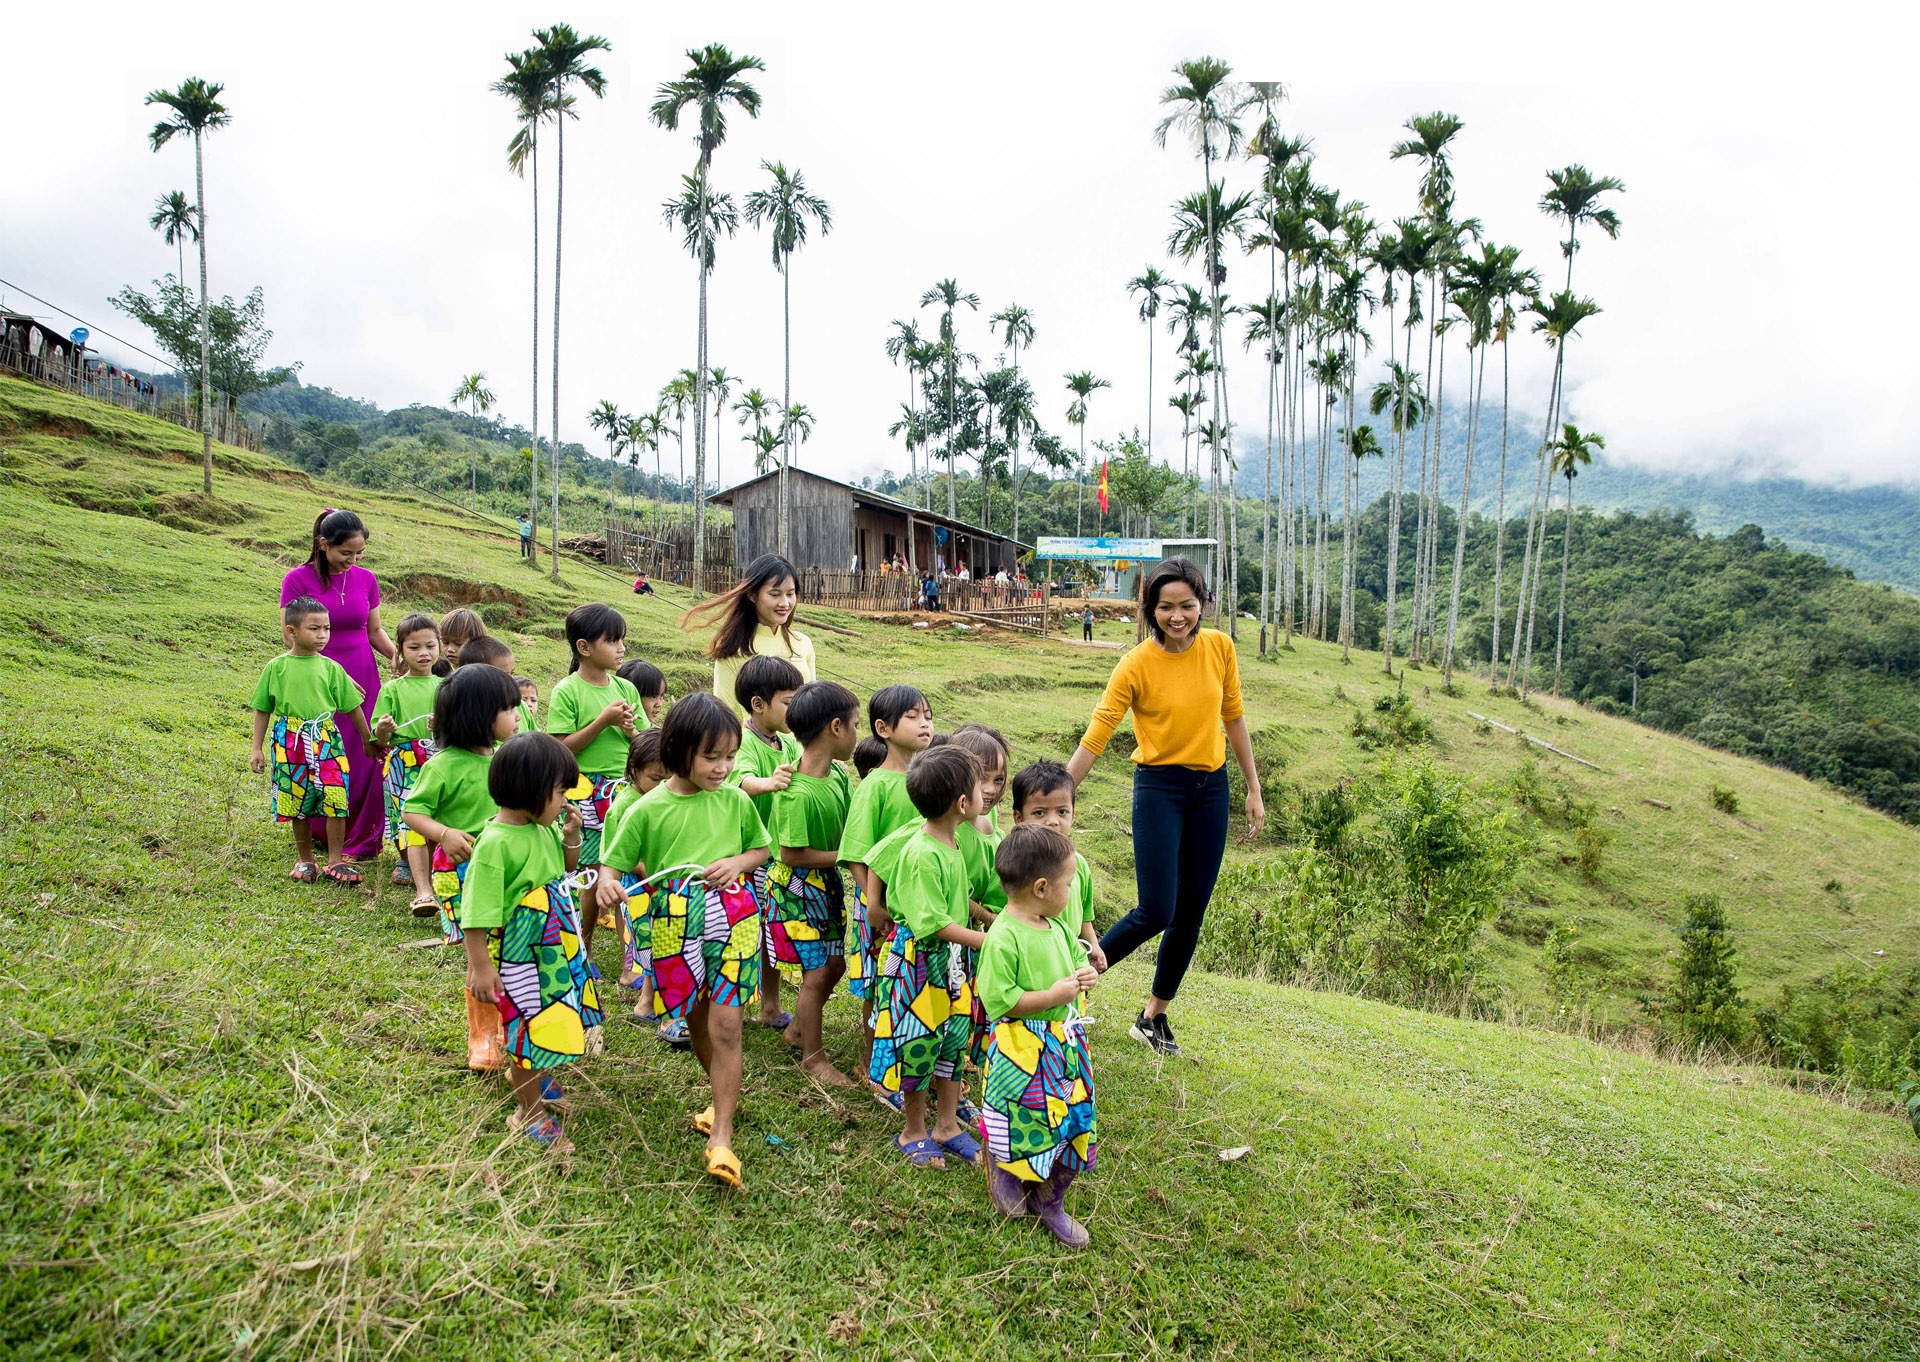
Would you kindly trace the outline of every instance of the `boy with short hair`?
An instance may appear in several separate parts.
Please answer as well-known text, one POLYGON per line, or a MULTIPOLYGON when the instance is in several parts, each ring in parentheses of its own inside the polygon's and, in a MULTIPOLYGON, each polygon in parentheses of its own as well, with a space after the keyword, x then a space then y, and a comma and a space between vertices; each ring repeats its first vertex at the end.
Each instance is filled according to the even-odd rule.
MULTIPOLYGON (((1051 760, 1041 760, 1028 765, 1016 774, 1011 785, 1014 824, 1046 826, 1066 837, 1071 845, 1075 804, 1075 785, 1064 764, 1051 760)), ((1093 920, 1093 879, 1089 863, 1076 849, 1073 854, 1074 874, 1068 906, 1062 917, 1073 935, 1085 944, 1090 965, 1103 974, 1108 966, 1093 920)))
POLYGON ((250 700, 254 717, 250 769, 257 775, 269 769, 264 744, 271 726, 273 749, 274 814, 277 821, 291 823, 298 858, 289 878, 308 884, 323 876, 342 885, 359 885, 362 875, 345 861, 343 850, 348 802, 349 765, 334 716, 348 712, 365 748, 374 743, 362 707, 364 696, 343 666, 321 654, 330 638, 330 619, 324 604, 311 597, 299 597, 283 609, 283 637, 288 651, 267 663, 250 700), (314 864, 310 819, 322 819, 329 860, 324 871, 314 864))
POLYGON ((785 714, 792 737, 802 746, 799 763, 788 786, 771 795, 771 815, 767 820, 776 853, 768 874, 767 949, 774 962, 797 965, 804 971, 795 1016, 783 1037, 800 1052, 800 1066, 815 1077, 835 1086, 858 1086, 824 1054, 822 1031, 823 1006, 845 971, 845 889, 836 862, 852 793, 842 762, 850 759, 858 742, 859 700, 853 692, 835 682, 804 683, 794 694, 785 714))
POLYGON ((894 1147, 915 1167, 945 1168, 945 1153, 976 1163, 981 1145, 958 1121, 959 1073, 968 1043, 970 1017, 955 995, 950 953, 957 948, 980 948, 984 934, 970 926, 970 881, 965 858, 957 844, 956 827, 979 810, 979 760, 962 746, 929 747, 913 757, 906 773, 907 794, 925 821, 919 828, 894 834, 874 848, 870 869, 886 886, 887 909, 896 924, 884 971, 889 982, 884 1013, 876 1009, 869 1077, 879 1088, 902 1094, 905 1129, 894 1147), (938 1107, 929 1132, 926 1087, 934 1085, 938 1107))
MULTIPOLYGON (((789 729, 786 712, 795 693, 806 679, 792 663, 784 658, 755 654, 741 666, 734 682, 735 699, 747 716, 730 782, 737 785, 751 798, 764 826, 771 826, 774 795, 788 787, 801 758, 800 746, 789 729)), ((784 1031, 793 1026, 794 1015, 780 1009, 780 975, 774 959, 770 930, 769 861, 753 876, 752 889, 763 916, 763 961, 758 1024, 784 1031)))

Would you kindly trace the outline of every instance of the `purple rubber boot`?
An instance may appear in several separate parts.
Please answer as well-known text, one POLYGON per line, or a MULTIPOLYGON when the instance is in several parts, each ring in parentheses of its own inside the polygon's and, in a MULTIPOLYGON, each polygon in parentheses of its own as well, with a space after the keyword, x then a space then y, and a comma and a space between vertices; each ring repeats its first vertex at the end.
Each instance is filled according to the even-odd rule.
POLYGON ((1090 1235, 1083 1225, 1065 1212, 1064 1205, 1065 1194, 1075 1176, 1074 1171, 1056 1168, 1047 1181, 1036 1189, 1033 1194, 1035 1213, 1040 1222, 1064 1245, 1075 1250, 1086 1248, 1090 1242, 1090 1235))
POLYGON ((1003 1168, 988 1156, 986 1180, 991 1205, 1003 1215, 1012 1218, 1023 1218, 1031 1214, 1030 1189, 1036 1189, 1038 1185, 1025 1182, 1016 1175, 1003 1168))

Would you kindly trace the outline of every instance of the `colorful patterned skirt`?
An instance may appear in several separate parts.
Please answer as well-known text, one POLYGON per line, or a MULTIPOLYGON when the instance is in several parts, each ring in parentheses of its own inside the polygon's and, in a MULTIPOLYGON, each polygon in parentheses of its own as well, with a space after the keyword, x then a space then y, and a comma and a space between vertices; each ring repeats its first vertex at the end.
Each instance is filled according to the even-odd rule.
POLYGON ((618 920, 622 950, 623 982, 638 989, 641 979, 651 972, 651 893, 639 876, 630 873, 622 876, 621 885, 628 894, 618 920))
POLYGON ((619 791, 628 784, 623 776, 588 776, 592 783, 592 790, 587 796, 571 802, 580 810, 582 823, 582 845, 578 864, 582 867, 599 865, 599 853, 605 819, 619 791))
POLYGON ((273 808, 276 822, 292 822, 312 818, 346 818, 349 812, 348 789, 349 765, 333 715, 301 722, 274 715, 271 733, 273 808))
POLYGON ((936 1080, 957 1078, 968 1041, 968 1016, 951 990, 952 945, 938 938, 916 939, 907 930, 897 930, 884 965, 884 1008, 876 1005, 869 1079, 890 1091, 913 1094, 936 1080))
POLYGON ((875 938, 868 916, 868 911, 863 889, 855 882, 851 915, 853 925, 855 950, 849 958, 848 987, 854 998, 871 999, 877 1012, 884 1000, 883 964, 890 946, 891 936, 875 938))
POLYGON ((968 947, 957 947, 951 950, 950 989, 954 997, 956 1010, 967 1018, 968 1038, 966 1052, 966 1062, 977 1068, 983 1068, 987 1059, 991 1026, 977 994, 977 974, 979 951, 968 947))
POLYGON ((1077 1171, 1093 1167, 1097 1150, 1094 1085, 1084 1029, 1059 1021, 1005 1019, 992 1028, 981 1122, 989 1159, 1027 1182, 1043 1182, 1057 1170, 1077 1171))
POLYGON ((383 761, 383 779, 385 798, 385 836, 403 858, 408 845, 422 845, 422 839, 407 828, 402 819, 403 806, 420 768, 434 753, 432 741, 424 739, 395 739, 387 749, 383 761))
POLYGON ((453 863, 439 846, 435 845, 430 859, 431 873, 431 887, 439 906, 439 920, 444 939, 449 944, 459 944, 463 938, 459 918, 460 900, 470 861, 453 863))
POLYGON ((502 984, 499 1003, 507 1054, 522 1068, 549 1069, 586 1053, 586 1031, 603 1023, 596 977, 582 947, 577 902, 572 884, 565 876, 529 891, 509 913, 505 924, 488 932, 488 951, 500 974, 502 984))
POLYGON ((760 981, 761 914, 747 881, 738 881, 723 889, 712 889, 697 878, 685 878, 655 883, 651 896, 650 967, 655 982, 655 1013, 668 1018, 684 1018, 703 997, 722 1007, 743 1007, 757 995, 760 981))
POLYGON ((804 972, 824 968, 830 959, 845 956, 844 884, 837 867, 798 868, 776 861, 768 871, 767 933, 772 954, 779 963, 799 966, 804 972))

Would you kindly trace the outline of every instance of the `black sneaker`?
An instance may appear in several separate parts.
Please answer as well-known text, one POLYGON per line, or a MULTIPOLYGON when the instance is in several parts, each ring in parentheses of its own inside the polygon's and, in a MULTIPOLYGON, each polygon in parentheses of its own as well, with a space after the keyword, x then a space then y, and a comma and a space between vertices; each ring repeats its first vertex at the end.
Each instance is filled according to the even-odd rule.
POLYGON ((1158 1054, 1169 1057, 1178 1056, 1180 1051, 1166 1027, 1164 1016, 1150 1019, 1142 1010, 1128 1032, 1131 1037, 1147 1045, 1158 1054))

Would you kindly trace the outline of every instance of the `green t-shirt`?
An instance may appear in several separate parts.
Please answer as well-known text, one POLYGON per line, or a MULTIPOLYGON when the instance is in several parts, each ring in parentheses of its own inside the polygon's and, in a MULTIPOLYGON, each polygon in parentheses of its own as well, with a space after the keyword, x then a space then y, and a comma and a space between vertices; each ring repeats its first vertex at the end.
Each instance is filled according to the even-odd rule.
POLYGON ((965 858, 957 848, 945 845, 926 832, 923 826, 889 849, 885 876, 888 913, 897 921, 905 924, 918 940, 927 940, 948 927, 969 925, 969 882, 965 858))
MULTIPOLYGON (((1071 974, 1084 962, 1085 952, 1075 940, 1064 915, 1048 921, 1044 928, 1034 928, 1009 913, 1001 915, 988 929, 979 955, 976 979, 976 993, 990 1022, 1004 1020, 1026 992, 1047 990, 1071 974)), ((1065 1021, 1069 1008, 1064 1005, 1033 1014, 1032 1020, 1065 1021)))
POLYGON ((382 687, 376 699, 370 726, 377 728, 381 717, 391 717, 396 725, 392 738, 396 741, 431 740, 431 721, 435 697, 443 679, 429 674, 424 676, 404 676, 387 681, 382 687))
POLYGON ((489 929, 504 926, 508 914, 529 891, 547 884, 565 874, 565 854, 560 831, 551 825, 488 823, 477 840, 464 883, 460 907, 462 929, 489 929))
POLYGON ((1093 921, 1093 879, 1090 867, 1084 856, 1076 851, 1074 855, 1075 875, 1070 888, 1069 902, 1059 918, 1068 926, 1071 935, 1079 937, 1082 926, 1093 921))
MULTIPOLYGON (((535 707, 522 701, 518 707, 520 718, 520 733, 531 733, 541 731, 535 712, 535 707)), ((640 716, 637 723, 637 727, 646 727, 644 717, 640 716)))
MULTIPOLYGON (((617 676, 611 676, 606 686, 594 687, 575 671, 560 682, 549 695, 546 731, 563 738, 591 725, 610 704, 623 700, 633 707, 635 730, 648 726, 638 693, 631 683, 617 676)), ((624 776, 629 740, 623 730, 610 725, 599 733, 583 750, 575 754, 582 774, 592 777, 624 776)))
POLYGON ((708 865, 756 847, 769 847, 769 837, 751 800, 735 786, 685 795, 676 794, 663 782, 628 808, 611 843, 603 843, 600 862, 623 874, 643 865, 648 875, 680 865, 708 865))
POLYGON ((474 836, 500 811, 488 791, 488 772, 492 755, 461 748, 443 748, 419 769, 402 811, 420 814, 474 836))
POLYGON ((997 831, 991 835, 980 833, 971 822, 964 822, 956 827, 956 840, 967 864, 971 898, 997 913, 1006 906, 1007 898, 995 870, 994 857, 1002 837, 997 831))
POLYGON ((925 819, 913 805, 906 792, 905 773, 875 769, 852 792, 840 849, 840 862, 845 863, 869 863, 868 854, 877 843, 897 828, 918 826, 925 819))
MULTIPOLYGON (((727 782, 738 787, 747 775, 763 779, 772 777, 777 766, 790 763, 797 769, 801 754, 800 745, 790 732, 775 734, 776 746, 770 746, 753 732, 749 726, 743 724, 743 732, 734 767, 727 782)), ((771 827, 774 800, 777 792, 750 797, 763 822, 771 827)))
POLYGON ((824 851, 837 849, 841 844, 851 797, 847 773, 839 765, 831 765, 826 777, 811 777, 796 771, 789 787, 772 795, 772 814, 768 827, 777 854, 778 848, 784 846, 824 851))
POLYGON ((328 716, 360 707, 364 697, 342 665, 320 654, 302 656, 286 653, 272 659, 264 668, 250 701, 251 709, 300 722, 328 716))
POLYGON ((603 845, 610 844, 617 833, 617 829, 625 814, 643 795, 634 785, 629 784, 621 787, 603 820, 602 837, 603 845))

